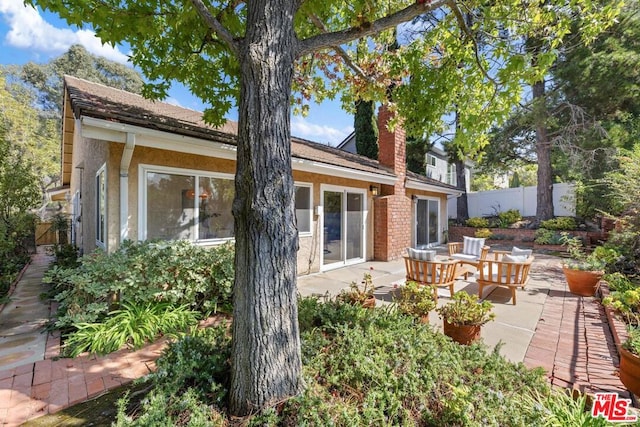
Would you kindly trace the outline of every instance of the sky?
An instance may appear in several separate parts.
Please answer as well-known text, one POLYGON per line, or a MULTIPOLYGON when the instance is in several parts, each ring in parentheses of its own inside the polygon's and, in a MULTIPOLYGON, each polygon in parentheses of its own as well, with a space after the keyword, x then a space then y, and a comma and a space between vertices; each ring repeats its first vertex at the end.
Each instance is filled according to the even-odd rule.
MULTIPOLYGON (((80 44, 93 54, 105 57, 111 60, 127 64, 127 50, 121 46, 113 47, 101 43, 92 30, 71 27, 55 15, 24 5, 23 0, 0 0, 0 64, 6 65, 15 64, 21 65, 31 61, 38 63, 46 63, 66 52, 71 45, 80 44)), ((342 110, 338 101, 330 101, 319 104, 312 104, 308 117, 293 116, 291 121, 292 135, 302 138, 335 146, 353 131, 353 117, 342 110)), ((164 101, 194 110, 201 111, 206 107, 183 86, 175 83, 169 93, 170 97, 164 101)), ((228 113, 228 119, 237 120, 237 112, 228 113)))

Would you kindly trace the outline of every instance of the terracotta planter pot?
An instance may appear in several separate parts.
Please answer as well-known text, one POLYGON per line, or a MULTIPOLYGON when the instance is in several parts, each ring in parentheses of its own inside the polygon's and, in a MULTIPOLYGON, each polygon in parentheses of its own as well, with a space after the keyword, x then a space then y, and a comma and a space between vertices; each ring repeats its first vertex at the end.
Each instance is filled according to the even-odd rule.
POLYGON ((463 345, 467 345, 472 343, 476 341, 480 338, 481 329, 481 325, 464 325, 458 326, 448 323, 445 319, 444 324, 444 334, 448 336, 457 342, 463 345))
POLYGON ((621 381, 629 391, 636 395, 640 395, 640 358, 620 346, 619 352, 620 354, 620 359, 619 376, 621 381))
POLYGON ((419 317, 420 322, 423 324, 429 324, 429 315, 427 314, 419 317))
POLYGON ((595 295, 604 272, 600 271, 587 271, 571 269, 563 265, 563 271, 571 293, 582 296, 591 296, 595 295))

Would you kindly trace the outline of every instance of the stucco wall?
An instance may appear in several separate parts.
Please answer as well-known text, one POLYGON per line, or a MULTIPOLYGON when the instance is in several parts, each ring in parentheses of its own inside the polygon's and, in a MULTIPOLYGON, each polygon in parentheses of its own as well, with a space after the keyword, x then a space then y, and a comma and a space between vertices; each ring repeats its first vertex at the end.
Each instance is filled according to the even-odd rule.
MULTIPOLYGON (((128 234, 130 239, 137 240, 139 233, 139 183, 141 178, 139 174, 141 164, 148 165, 180 168, 208 172, 235 174, 235 161, 136 146, 134 150, 131 163, 128 171, 129 177, 129 223, 128 234)), ((319 218, 316 214, 316 207, 321 204, 321 195, 320 184, 325 184, 364 189, 367 193, 367 210, 366 226, 367 234, 365 259, 372 259, 373 253, 373 201, 368 191, 370 182, 358 181, 306 172, 294 171, 294 182, 299 183, 312 183, 313 211, 312 232, 310 236, 301 235, 299 243, 298 261, 297 265, 299 274, 306 274, 320 270, 320 259, 319 218)), ((112 144, 113 160, 114 167, 119 167, 119 159, 122 154, 122 144, 112 144)), ((117 199, 116 191, 120 189, 111 187, 110 193, 117 199)), ((112 224, 119 223, 119 215, 110 219, 112 224)), ((119 237, 119 224, 115 229, 114 236, 119 237)))
MULTIPOLYGON (((81 215, 76 224, 76 244, 83 249, 84 254, 96 250, 96 173, 108 160, 108 145, 101 141, 81 137, 76 130, 74 137, 76 141, 73 152, 71 173, 72 177, 70 190, 72 195, 79 191, 81 198, 81 215)), ((109 196, 107 203, 107 213, 108 233, 110 238, 114 212, 118 211, 119 203, 114 203, 112 196, 113 186, 112 182, 114 173, 111 167, 107 167, 107 189, 109 196)), ((108 251, 114 243, 109 239, 106 243, 108 251)), ((79 129, 77 123, 75 128, 79 129)))

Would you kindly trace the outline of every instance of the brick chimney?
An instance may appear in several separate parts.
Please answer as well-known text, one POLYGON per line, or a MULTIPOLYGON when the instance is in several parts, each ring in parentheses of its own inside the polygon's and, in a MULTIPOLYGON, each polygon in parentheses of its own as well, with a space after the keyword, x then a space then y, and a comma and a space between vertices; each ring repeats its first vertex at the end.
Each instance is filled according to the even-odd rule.
POLYGON ((387 106, 383 104, 380 108, 378 114, 379 142, 379 163, 390 168, 396 176, 395 185, 382 185, 381 196, 374 199, 374 256, 376 260, 387 261, 399 258, 411 244, 412 212, 412 204, 405 191, 406 165, 406 141, 405 132, 401 125, 401 121, 396 126, 393 132, 388 130, 387 123, 394 117, 394 113, 388 110, 387 106))
POLYGON ((380 164, 391 168, 398 178, 394 186, 384 185, 381 192, 382 196, 394 194, 403 195, 405 194, 404 182, 406 174, 406 135, 404 130, 401 125, 402 121, 397 124, 393 132, 388 129, 388 124, 396 115, 389 110, 384 103, 379 109, 378 116, 379 140, 379 150, 378 159, 380 164))

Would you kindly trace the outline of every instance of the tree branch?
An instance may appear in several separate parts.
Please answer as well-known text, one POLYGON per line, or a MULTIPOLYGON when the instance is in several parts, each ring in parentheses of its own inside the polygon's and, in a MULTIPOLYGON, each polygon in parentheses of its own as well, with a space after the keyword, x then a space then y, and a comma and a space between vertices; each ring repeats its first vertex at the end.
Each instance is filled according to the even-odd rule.
MULTIPOLYGON (((370 82, 374 81, 352 60, 348 53, 343 48, 338 45, 334 46, 330 46, 344 59, 346 65, 351 68, 354 72, 363 78, 370 82)), ((317 15, 311 14, 309 17, 313 24, 325 34, 329 33, 328 32, 324 24, 317 15)))
POLYGON ((476 39, 465 21, 463 14, 457 6, 454 0, 448 0, 446 3, 451 9, 461 29, 473 44, 473 46, 475 61, 484 76, 497 87, 498 84, 493 77, 491 77, 480 61, 478 44, 476 39))
POLYGON ((239 45, 232 35, 210 12, 202 0, 191 0, 191 2, 200 16, 205 22, 208 27, 222 40, 226 43, 231 50, 237 55, 239 52, 239 45))
POLYGON ((435 10, 447 4, 449 0, 431 0, 433 1, 418 2, 399 11, 370 23, 365 23, 364 25, 330 33, 320 34, 301 41, 298 49, 297 56, 299 56, 325 48, 337 46, 363 37, 370 36, 408 21, 419 15, 435 10))

